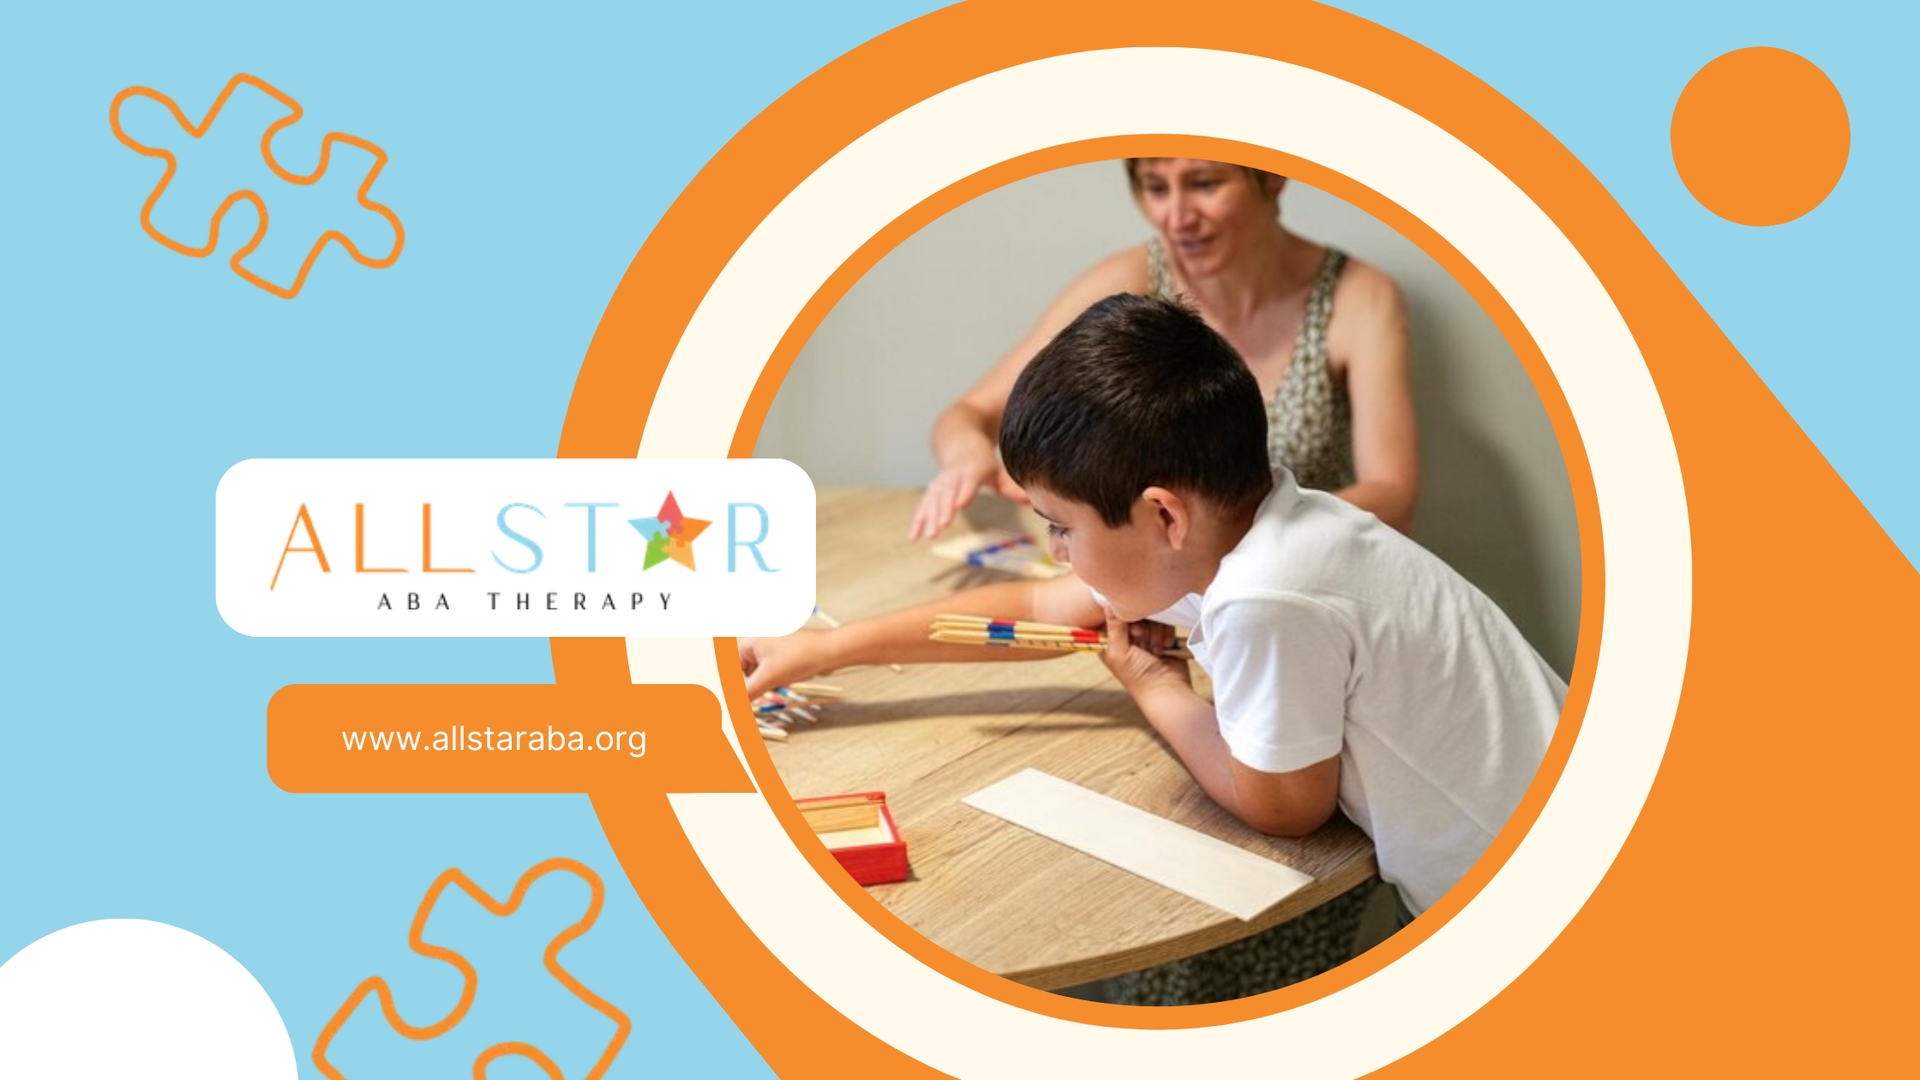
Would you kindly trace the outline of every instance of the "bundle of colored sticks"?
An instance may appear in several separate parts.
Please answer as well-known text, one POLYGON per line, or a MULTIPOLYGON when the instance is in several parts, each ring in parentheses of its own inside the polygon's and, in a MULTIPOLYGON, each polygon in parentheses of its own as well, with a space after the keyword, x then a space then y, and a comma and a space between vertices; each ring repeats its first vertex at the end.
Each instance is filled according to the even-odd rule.
MULTIPOLYGON (((1102 651, 1108 646, 1105 631, 1036 622, 994 619, 981 616, 943 614, 937 616, 930 630, 930 640, 943 642, 1004 647, 1077 651, 1102 651)), ((1176 640, 1171 651, 1184 653, 1187 629, 1175 629, 1176 640)))
POLYGON ((1067 567, 1054 561, 1048 554, 1045 545, 1028 534, 1004 530, 990 530, 951 536, 933 545, 931 550, 934 555, 980 569, 994 570, 1042 580, 1063 575, 1069 571, 1067 567))
POLYGON ((785 741, 794 724, 803 721, 810 724, 819 722, 818 710, 823 702, 834 700, 844 695, 841 687, 815 682, 800 682, 789 686, 777 687, 763 695, 752 704, 755 718, 763 739, 785 741))

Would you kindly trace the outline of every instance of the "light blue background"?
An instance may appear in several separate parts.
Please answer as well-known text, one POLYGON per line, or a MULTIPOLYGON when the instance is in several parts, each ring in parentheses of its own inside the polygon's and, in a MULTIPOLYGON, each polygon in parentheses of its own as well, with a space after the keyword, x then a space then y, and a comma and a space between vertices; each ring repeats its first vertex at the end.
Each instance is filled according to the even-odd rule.
MULTIPOLYGON (((47 5, 13 14, 1 83, 14 110, 0 200, 10 211, 3 289, 9 506, 0 559, 11 571, 4 659, 9 695, 0 734, 0 958, 72 922, 111 917, 155 918, 209 937, 251 970, 279 1005, 303 1068, 317 1031, 361 978, 383 974, 413 1021, 441 1016, 459 990, 450 969, 406 952, 405 926, 434 875, 456 865, 499 897, 536 861, 565 854, 598 869, 609 885, 601 923, 563 957, 583 982, 634 1017, 634 1036, 609 1075, 763 1076, 767 1068, 660 935, 620 870, 584 797, 295 797, 276 790, 264 774, 264 704, 279 686, 297 682, 546 682, 552 677, 546 641, 253 640, 227 629, 212 606, 212 489, 225 468, 244 457, 550 457, 585 348, 619 276, 674 196, 733 133, 790 86, 849 48, 927 9, 915 2, 820 6, 761 4, 410 15, 387 5, 294 12, 253 7, 82 15, 47 5), (224 261, 252 233, 251 211, 235 210, 216 257, 189 261, 144 237, 136 213, 161 170, 111 138, 106 106, 123 86, 146 85, 171 94, 196 121, 236 70, 263 76, 307 106, 307 118, 276 142, 288 167, 309 172, 321 132, 343 129, 383 145, 393 159, 373 192, 404 220, 408 248, 393 269, 366 271, 330 248, 297 301, 280 301, 234 278, 224 261)), ((1630 3, 1551 11, 1524 4, 1363 3, 1354 9, 1431 47, 1498 88, 1561 138, 1605 183, 1911 558, 1920 534, 1902 467, 1916 457, 1914 353, 1896 319, 1914 282, 1915 225, 1896 189, 1913 178, 1911 7, 1630 3), (1820 64, 1847 98, 1854 130, 1848 172, 1826 204, 1800 221, 1766 230, 1728 224, 1699 207, 1674 175, 1666 138, 1674 98, 1701 64, 1754 43, 1789 48, 1820 64)), ((546 937, 578 915, 585 889, 560 876, 504 923, 467 906, 438 914, 430 937, 460 943, 486 974, 535 963, 546 937)), ((354 1076, 463 1075, 485 1032, 380 1054, 391 1035, 350 1024, 335 1056, 354 1076)), ((555 1054, 596 1054, 608 1025, 527 977, 486 1007, 524 1015, 555 1054)), ((267 187, 276 236, 306 236, 341 222, 267 187)), ((539 1075, 525 1062, 501 1061, 495 1079, 539 1075)), ((380 254, 387 239, 370 227, 362 246, 380 254)))

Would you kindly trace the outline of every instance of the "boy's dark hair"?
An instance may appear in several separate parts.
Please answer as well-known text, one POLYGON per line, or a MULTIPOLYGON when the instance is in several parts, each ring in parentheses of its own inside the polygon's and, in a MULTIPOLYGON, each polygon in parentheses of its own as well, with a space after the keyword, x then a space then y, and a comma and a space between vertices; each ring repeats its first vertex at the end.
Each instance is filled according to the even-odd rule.
POLYGON ((1057 495, 1092 506, 1110 528, 1129 522, 1133 503, 1152 485, 1197 495, 1229 513, 1250 510, 1269 494, 1272 478, 1267 459, 1267 417, 1257 382, 1235 350, 1194 312, 1178 303, 1122 293, 1096 303, 1062 331, 1030 361, 1011 393, 1002 422, 1000 448, 1004 466, 1017 484, 1037 483, 1057 495))

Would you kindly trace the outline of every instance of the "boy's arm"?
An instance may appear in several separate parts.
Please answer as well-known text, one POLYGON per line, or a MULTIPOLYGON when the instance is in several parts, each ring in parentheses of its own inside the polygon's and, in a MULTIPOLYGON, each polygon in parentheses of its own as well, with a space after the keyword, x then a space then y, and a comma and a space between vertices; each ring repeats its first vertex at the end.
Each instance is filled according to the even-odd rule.
POLYGON ((928 641, 929 629, 937 614, 965 614, 1089 627, 1098 625, 1105 616, 1085 585, 1075 575, 1037 582, 1022 581, 987 586, 828 630, 804 630, 783 638, 739 639, 738 646, 750 700, 776 687, 845 667, 865 664, 1046 659, 1065 654, 1057 651, 989 647, 928 641))
POLYGON ((1340 760, 1337 755, 1297 770, 1275 774, 1254 769, 1233 757, 1221 733, 1214 708, 1193 690, 1185 661, 1160 657, 1133 645, 1129 623, 1111 622, 1107 629, 1109 644, 1103 658, 1146 717, 1209 796, 1245 824, 1269 835, 1302 836, 1325 824, 1337 806, 1340 760))

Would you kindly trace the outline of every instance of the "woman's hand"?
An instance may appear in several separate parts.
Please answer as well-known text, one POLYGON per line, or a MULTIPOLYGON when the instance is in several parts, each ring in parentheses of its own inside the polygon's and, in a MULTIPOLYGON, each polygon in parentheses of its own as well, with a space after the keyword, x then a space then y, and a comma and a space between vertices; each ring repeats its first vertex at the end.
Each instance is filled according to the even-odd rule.
POLYGON ((910 526, 909 540, 929 539, 944 530, 981 490, 991 490, 1019 504, 1027 504, 1025 493, 1006 473, 996 454, 1000 419, 1016 381, 1032 357, 1092 304, 1116 293, 1145 291, 1148 281, 1146 248, 1133 247, 1104 259, 1074 281, 1049 307, 1035 326, 975 384, 944 410, 933 426, 932 445, 940 474, 930 483, 910 526))
POLYGON ((740 638, 737 642, 742 671, 746 678, 747 696, 751 702, 775 688, 831 672, 841 663, 834 645, 834 630, 803 629, 785 637, 773 638, 740 638))
POLYGON ((1023 505, 1027 501, 1024 492, 1007 474, 993 450, 989 447, 957 457, 943 468, 928 486, 914 515, 908 534, 909 540, 931 539, 945 529, 961 511, 969 505, 981 490, 992 490, 1023 505))

